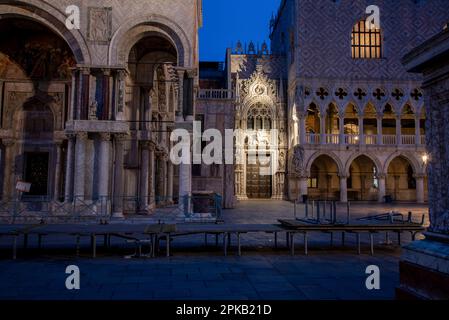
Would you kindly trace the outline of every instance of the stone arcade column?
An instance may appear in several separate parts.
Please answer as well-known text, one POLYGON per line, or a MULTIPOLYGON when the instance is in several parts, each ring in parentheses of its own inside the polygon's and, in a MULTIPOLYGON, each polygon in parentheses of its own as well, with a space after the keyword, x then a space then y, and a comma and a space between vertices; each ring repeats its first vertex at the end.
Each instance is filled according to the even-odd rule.
POLYGON ((14 151, 15 141, 11 139, 3 139, 2 144, 3 142, 5 152, 4 159, 3 158, 4 164, 4 169, 3 192, 3 199, 9 198, 13 198, 13 193, 12 189, 15 182, 14 179, 14 170, 13 166, 14 162, 14 151))
POLYGON ((345 145, 346 143, 345 139, 344 126, 344 114, 343 116, 339 116, 339 144, 341 145, 345 145))
POLYGON ((100 140, 99 163, 99 182, 98 193, 101 198, 108 197, 109 195, 109 183, 110 179, 109 175, 110 169, 110 143, 111 135, 108 133, 100 133, 100 140))
POLYGON ((377 119, 376 117, 377 123, 377 145, 383 145, 383 130, 382 126, 383 114, 377 114, 377 119))
POLYGON ((402 140, 401 123, 401 115, 396 115, 396 145, 402 145, 402 140))
POLYGON ((306 133, 305 115, 301 114, 298 116, 299 120, 299 131, 300 141, 300 145, 303 145, 307 143, 306 133))
POLYGON ((301 176, 299 177, 298 178, 298 200, 302 201, 302 196, 307 196, 308 194, 308 177, 306 176, 301 176))
POLYGON ((68 139, 67 156, 66 161, 65 184, 65 202, 71 202, 73 199, 73 191, 74 181, 73 183, 74 175, 74 163, 75 145, 75 141, 76 135, 70 134, 68 136, 67 134, 68 139))
POLYGON ((340 180, 340 202, 345 203, 349 202, 348 201, 347 188, 347 176, 343 175, 341 175, 339 176, 340 180))
POLYGON ((173 202, 173 183, 174 167, 172 163, 169 158, 167 165, 167 204, 172 204, 173 202))
POLYGON ((449 193, 449 150, 447 146, 449 138, 449 124, 447 120, 449 115, 449 29, 446 29, 411 52, 402 59, 407 71, 424 74, 424 82, 422 86, 424 93, 428 127, 426 131, 428 144, 427 149, 429 153, 428 175, 429 189, 430 226, 425 234, 425 240, 416 241, 404 247, 400 263, 400 285, 397 290, 397 297, 401 299, 449 299, 449 193))
POLYGON ((386 194, 386 175, 384 174, 379 174, 378 176, 379 186, 378 197, 378 201, 379 203, 383 203, 384 202, 384 198, 386 194))
POLYGON ((150 177, 149 173, 150 165, 150 154, 151 142, 147 141, 143 141, 141 144, 141 155, 140 178, 140 191, 139 198, 140 206, 139 210, 141 214, 149 214, 149 193, 150 177))
POLYGON ((424 194, 424 181, 425 175, 419 174, 414 176, 416 181, 416 195, 417 203, 421 204, 425 203, 424 194))
POLYGON ((123 200, 124 194, 123 194, 124 158, 124 141, 128 135, 122 134, 115 134, 114 137, 114 147, 115 151, 114 168, 114 181, 113 202, 113 206, 112 210, 114 218, 123 218, 123 200))
POLYGON ((156 161, 155 148, 154 144, 151 144, 150 146, 149 153, 150 159, 149 166, 150 164, 149 170, 150 176, 149 174, 150 180, 149 189, 149 206, 152 211, 156 208, 156 161))
POLYGON ((60 197, 60 193, 61 175, 61 169, 62 149, 62 141, 58 141, 55 143, 56 151, 56 161, 55 166, 54 187, 53 201, 58 201, 60 197))
POLYGON ((88 137, 87 133, 77 133, 76 136, 75 154, 74 179, 74 197, 77 197, 78 200, 83 201, 85 196, 85 176, 86 162, 85 164, 86 156, 86 146, 88 137))

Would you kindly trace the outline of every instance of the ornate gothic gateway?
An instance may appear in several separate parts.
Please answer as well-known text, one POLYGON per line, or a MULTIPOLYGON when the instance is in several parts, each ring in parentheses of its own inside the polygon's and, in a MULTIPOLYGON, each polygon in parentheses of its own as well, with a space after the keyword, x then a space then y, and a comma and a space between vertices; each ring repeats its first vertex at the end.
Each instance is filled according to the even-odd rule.
POLYGON ((280 98, 279 92, 283 90, 281 82, 270 79, 264 71, 261 63, 257 62, 254 73, 247 79, 240 80, 237 72, 236 84, 237 90, 236 128, 240 129, 236 145, 239 163, 236 167, 236 195, 238 199, 284 199, 284 188, 287 148, 285 125, 286 121, 285 116, 284 105, 280 98))

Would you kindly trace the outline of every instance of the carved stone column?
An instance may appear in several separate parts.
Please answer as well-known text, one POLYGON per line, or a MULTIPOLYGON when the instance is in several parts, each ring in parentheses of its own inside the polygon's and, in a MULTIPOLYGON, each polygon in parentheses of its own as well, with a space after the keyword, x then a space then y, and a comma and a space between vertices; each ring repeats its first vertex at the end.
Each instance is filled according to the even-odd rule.
POLYGON ((14 151, 15 141, 11 139, 3 139, 2 142, 3 143, 5 152, 4 157, 4 169, 3 192, 3 199, 7 199, 9 197, 13 197, 13 188, 14 188, 13 184, 15 183, 14 178, 14 151))
POLYGON ((344 124, 344 115, 339 115, 339 139, 340 145, 345 145, 346 143, 345 139, 344 124))
POLYGON ((87 133, 78 133, 76 136, 75 154, 74 179, 74 195, 78 200, 83 201, 86 195, 85 192, 85 178, 86 162, 85 164, 86 158, 86 146, 88 137, 87 133))
POLYGON ((124 158, 124 141, 128 135, 122 134, 115 134, 114 137, 114 147, 115 151, 114 168, 114 182, 113 205, 113 216, 117 218, 123 218, 123 200, 124 195, 123 190, 124 158))
POLYGON ((349 178, 345 175, 341 175, 339 176, 340 180, 340 202, 345 203, 349 202, 348 201, 347 182, 347 178, 349 178))
POLYGON ((383 114, 377 114, 377 119, 376 117, 377 123, 377 144, 379 145, 383 145, 383 133, 382 124, 383 114))
POLYGON ((379 174, 378 177, 379 185, 378 198, 378 202, 383 204, 386 193, 386 175, 384 174, 379 174))
POLYGON ((68 140, 67 154, 66 161, 65 184, 65 202, 71 202, 73 199, 73 190, 74 184, 73 180, 74 178, 74 165, 75 145, 75 141, 76 135, 70 134, 68 136, 67 134, 68 140))
POLYGON ((61 173, 62 152, 62 141, 59 141, 55 143, 56 149, 56 159, 55 168, 54 185, 54 189, 53 200, 58 201, 60 197, 61 173))
POLYGON ((414 177, 416 181, 416 193, 417 203, 422 204, 425 202, 424 191, 424 181, 425 175, 419 174, 418 174, 414 176, 414 177))
POLYGON ((168 160, 167 179, 167 202, 168 204, 172 204, 173 202, 173 181, 174 171, 174 167, 171 161, 169 160, 168 160))
POLYGON ((299 131, 300 141, 300 145, 302 145, 306 144, 307 139, 306 138, 306 131, 305 116, 306 115, 302 114, 298 116, 299 120, 299 131))
POLYGON ((402 145, 402 140, 401 123, 401 115, 396 115, 396 144, 398 145, 402 145))
POLYGON ((147 141, 143 141, 141 144, 141 154, 140 177, 140 191, 139 198, 140 206, 139 210, 141 214, 149 214, 149 193, 150 177, 149 173, 150 167, 150 148, 152 147, 151 142, 147 141))
POLYGON ((124 112, 125 102, 125 94, 126 78, 126 74, 127 76, 126 70, 118 70, 116 76, 116 99, 115 120, 116 120, 120 121, 125 120, 124 112))
POLYGON ((178 104, 176 112, 176 122, 180 122, 184 121, 183 111, 184 103, 184 80, 185 70, 178 70, 178 104))
POLYGON ((99 182, 98 193, 101 198, 109 197, 109 183, 110 179, 109 175, 110 169, 110 145, 111 135, 108 133, 101 133, 100 136, 99 164, 99 182))
POLYGON ((149 201, 150 209, 153 210, 156 208, 156 163, 155 148, 154 144, 151 144, 149 150, 149 177, 150 181, 149 188, 150 186, 149 195, 149 201))

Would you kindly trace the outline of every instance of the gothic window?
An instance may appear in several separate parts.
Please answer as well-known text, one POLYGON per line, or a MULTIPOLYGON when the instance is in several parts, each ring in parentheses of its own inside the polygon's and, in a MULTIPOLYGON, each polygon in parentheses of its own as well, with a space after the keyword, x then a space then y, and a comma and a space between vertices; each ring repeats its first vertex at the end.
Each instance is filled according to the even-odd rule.
POLYGON ((378 59, 382 58, 382 40, 381 29, 373 28, 375 29, 366 28, 365 24, 365 20, 361 20, 353 27, 352 34, 352 59, 378 59))

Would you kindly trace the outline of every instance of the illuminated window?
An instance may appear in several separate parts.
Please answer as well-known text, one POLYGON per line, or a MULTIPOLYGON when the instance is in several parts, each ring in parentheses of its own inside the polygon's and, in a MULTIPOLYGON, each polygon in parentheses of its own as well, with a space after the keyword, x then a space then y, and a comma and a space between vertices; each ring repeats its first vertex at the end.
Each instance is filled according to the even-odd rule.
POLYGON ((382 58, 382 45, 381 30, 376 28, 374 29, 367 29, 365 25, 365 20, 362 20, 353 27, 352 34, 352 58, 357 59, 377 59, 382 58))

